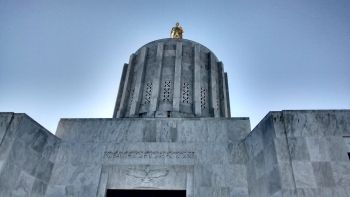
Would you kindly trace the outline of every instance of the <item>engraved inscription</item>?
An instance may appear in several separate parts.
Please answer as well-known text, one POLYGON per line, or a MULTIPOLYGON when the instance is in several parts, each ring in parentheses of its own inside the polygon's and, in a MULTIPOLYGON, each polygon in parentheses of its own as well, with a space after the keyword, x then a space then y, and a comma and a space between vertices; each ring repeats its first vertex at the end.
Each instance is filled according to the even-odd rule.
POLYGON ((194 152, 184 152, 176 151, 172 152, 158 151, 105 151, 104 154, 104 158, 111 159, 165 159, 163 158, 170 159, 193 159, 194 157, 194 152))

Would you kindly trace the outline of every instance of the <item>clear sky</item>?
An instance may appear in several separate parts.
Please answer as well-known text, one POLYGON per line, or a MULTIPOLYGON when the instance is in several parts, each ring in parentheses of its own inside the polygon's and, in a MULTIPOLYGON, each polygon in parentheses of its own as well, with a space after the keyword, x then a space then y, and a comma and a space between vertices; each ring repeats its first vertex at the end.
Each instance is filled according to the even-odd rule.
POLYGON ((270 111, 288 109, 350 109, 350 1, 346 0, 250 0, 208 1, 132 0, 124 1, 48 0, 36 1, 0 0, 0 110, 27 114, 54 133, 60 118, 110 118, 112 115, 123 63, 128 62, 129 55, 148 42, 169 36, 169 31, 177 20, 181 23, 185 31, 184 37, 202 44, 211 49, 224 64, 229 77, 229 83, 232 117, 250 117, 252 128, 270 111))

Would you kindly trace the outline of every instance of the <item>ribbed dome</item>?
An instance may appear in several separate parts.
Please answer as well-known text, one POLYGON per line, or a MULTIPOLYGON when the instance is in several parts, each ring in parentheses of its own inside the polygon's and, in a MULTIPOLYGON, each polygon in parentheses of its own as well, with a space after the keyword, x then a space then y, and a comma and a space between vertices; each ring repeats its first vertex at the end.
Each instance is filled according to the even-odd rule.
POLYGON ((132 117, 230 117, 229 96, 227 82, 227 74, 224 72, 223 65, 209 49, 198 43, 184 39, 174 39, 170 38, 153 41, 143 46, 130 56, 129 64, 125 64, 124 66, 113 118, 132 117))

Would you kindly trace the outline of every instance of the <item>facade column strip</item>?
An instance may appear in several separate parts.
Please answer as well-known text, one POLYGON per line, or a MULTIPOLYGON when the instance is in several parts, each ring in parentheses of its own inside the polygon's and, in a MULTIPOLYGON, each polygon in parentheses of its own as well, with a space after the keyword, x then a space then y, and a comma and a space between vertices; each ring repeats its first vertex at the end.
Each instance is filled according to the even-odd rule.
POLYGON ((194 47, 194 97, 193 95, 194 101, 194 111, 196 116, 201 116, 201 102, 200 98, 201 80, 201 74, 200 55, 200 47, 197 43, 194 47))
POLYGON ((150 105, 149 111, 151 112, 155 112, 157 109, 158 102, 161 83, 162 64, 163 60, 163 52, 164 44, 162 43, 158 43, 157 47, 156 64, 155 75, 153 79, 153 85, 152 83, 153 88, 150 105))
POLYGON ((177 42, 176 47, 175 70, 174 68, 174 79, 173 98, 173 111, 178 112, 180 111, 180 107, 181 89, 181 81, 182 63, 182 44, 181 42, 177 42))
POLYGON ((118 110, 119 110, 120 106, 120 105, 124 84, 125 79, 128 66, 128 64, 124 64, 122 72, 122 74, 119 85, 117 98, 116 99, 115 107, 113 115, 113 118, 116 118, 118 110))
POLYGON ((104 197, 106 196, 107 188, 108 178, 108 174, 107 169, 104 169, 107 167, 102 167, 101 170, 100 174, 100 178, 97 190, 97 195, 95 196, 100 197, 104 197))
POLYGON ((210 84, 209 88, 210 100, 210 110, 211 114, 215 117, 220 117, 219 111, 218 109, 217 90, 218 86, 217 81, 217 73, 218 75, 217 67, 217 63, 215 58, 213 54, 211 52, 210 54, 210 84))
POLYGON ((228 83, 228 79, 226 71, 224 74, 225 84, 226 98, 227 110, 227 114, 228 116, 226 117, 231 117, 230 104, 229 90, 228 83))
POLYGON ((222 96, 222 98, 220 95, 221 109, 223 118, 224 117, 228 117, 227 108, 226 87, 224 71, 224 66, 222 62, 219 62, 218 67, 219 65, 219 80, 222 82, 220 83, 221 87, 219 89, 222 96))
POLYGON ((130 89, 132 75, 134 64, 133 66, 134 62, 135 54, 132 54, 129 59, 129 63, 127 67, 126 75, 123 87, 123 91, 120 102, 120 106, 116 116, 118 118, 124 117, 125 116, 125 112, 127 105, 127 100, 129 96, 128 90, 130 89))
POLYGON ((137 115, 140 102, 142 95, 142 87, 144 79, 146 54, 147 54, 147 47, 143 47, 138 58, 139 58, 138 64, 138 69, 136 75, 137 75, 136 77, 134 93, 134 99, 132 103, 131 104, 129 114, 131 117, 137 115))

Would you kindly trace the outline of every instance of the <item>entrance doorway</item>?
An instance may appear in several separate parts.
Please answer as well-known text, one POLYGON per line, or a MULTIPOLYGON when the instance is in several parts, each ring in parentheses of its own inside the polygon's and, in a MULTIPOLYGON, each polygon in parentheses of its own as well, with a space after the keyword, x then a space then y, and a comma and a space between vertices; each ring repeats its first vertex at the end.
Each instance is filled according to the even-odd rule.
POLYGON ((113 189, 109 189, 108 188, 106 197, 186 197, 186 191, 184 190, 127 190, 113 189))

